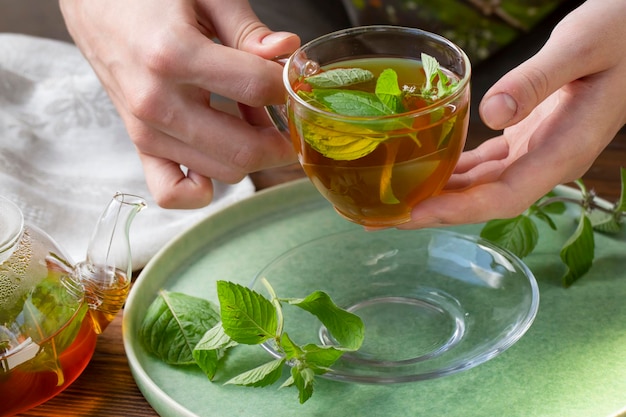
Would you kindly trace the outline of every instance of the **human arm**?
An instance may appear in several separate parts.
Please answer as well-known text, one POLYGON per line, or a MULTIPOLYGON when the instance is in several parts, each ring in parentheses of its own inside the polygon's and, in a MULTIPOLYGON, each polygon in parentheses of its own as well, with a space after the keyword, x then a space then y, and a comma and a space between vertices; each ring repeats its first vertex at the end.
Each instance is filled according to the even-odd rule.
POLYGON ((487 125, 495 129, 504 129, 503 134, 487 141, 475 149, 464 153, 445 192, 419 204, 413 209, 411 221, 399 227, 406 229, 481 222, 496 218, 508 218, 519 214, 558 184, 570 182, 582 176, 626 122, 626 57, 622 52, 626 46, 626 29, 622 21, 626 13, 626 3, 620 1, 588 0, 559 23, 543 48, 534 56, 502 77, 484 96, 479 110, 482 118, 487 125))
POLYGON ((271 31, 259 21, 246 0, 105 0, 59 0, 68 30, 100 79, 121 117, 141 159, 148 187, 159 205, 169 208, 189 208, 202 207, 211 201, 213 188, 211 179, 232 183, 240 181, 249 172, 293 162, 295 158, 291 145, 271 126, 257 125, 260 118, 250 109, 284 102, 280 65, 269 60, 273 57, 290 53, 299 46, 299 38, 292 33, 271 31), (247 106, 247 120, 211 107, 211 93, 215 93, 247 106))

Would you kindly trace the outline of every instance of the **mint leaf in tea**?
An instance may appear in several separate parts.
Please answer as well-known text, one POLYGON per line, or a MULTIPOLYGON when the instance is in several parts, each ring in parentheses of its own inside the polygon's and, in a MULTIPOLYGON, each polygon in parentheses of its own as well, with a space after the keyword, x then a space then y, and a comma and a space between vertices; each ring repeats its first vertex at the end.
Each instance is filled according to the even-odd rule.
POLYGON ((372 80, 374 76, 372 72, 368 70, 360 68, 339 68, 326 71, 307 77, 306 82, 313 87, 322 88, 338 88, 361 83, 372 80))
MULTIPOLYGON (((326 111, 352 117, 372 118, 389 116, 416 111, 429 106, 454 92, 458 84, 458 79, 442 70, 437 60, 426 54, 421 54, 422 61, 392 58, 380 58, 362 59, 341 63, 341 67, 324 69, 320 72, 304 78, 294 87, 297 94, 309 104, 326 111)), ((316 150, 329 158, 339 160, 351 160, 360 158, 373 151, 381 140, 370 136, 362 136, 358 147, 367 150, 359 153, 348 151, 342 146, 332 147, 321 145, 324 139, 316 134, 306 140, 316 150)), ((363 121, 358 123, 381 132, 413 128, 412 119, 407 117, 378 123, 371 121, 363 121)), ((419 140, 414 136, 415 142, 419 145, 419 140)))

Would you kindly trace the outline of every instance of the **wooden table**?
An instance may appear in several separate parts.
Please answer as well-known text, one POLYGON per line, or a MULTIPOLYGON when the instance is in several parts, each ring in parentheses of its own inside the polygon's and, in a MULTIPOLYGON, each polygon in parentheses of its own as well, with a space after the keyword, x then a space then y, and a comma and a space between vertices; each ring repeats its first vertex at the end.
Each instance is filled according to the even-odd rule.
MULTIPOLYGON (((56 416, 139 417, 158 416, 142 396, 133 379, 124 350, 122 338, 122 317, 121 312, 99 338, 94 356, 83 374, 65 391, 48 402, 20 415, 35 417, 56 416)), ((613 200, 619 198, 620 188, 619 168, 626 165, 626 131, 622 131, 596 161, 584 178, 587 186, 595 189, 599 196, 613 200)), ((295 165, 284 168, 270 170, 252 175, 253 180, 259 189, 267 188, 274 185, 302 177, 300 167, 295 165)), ((474 147, 483 140, 491 136, 492 132, 475 123, 470 130, 467 148, 474 147)))

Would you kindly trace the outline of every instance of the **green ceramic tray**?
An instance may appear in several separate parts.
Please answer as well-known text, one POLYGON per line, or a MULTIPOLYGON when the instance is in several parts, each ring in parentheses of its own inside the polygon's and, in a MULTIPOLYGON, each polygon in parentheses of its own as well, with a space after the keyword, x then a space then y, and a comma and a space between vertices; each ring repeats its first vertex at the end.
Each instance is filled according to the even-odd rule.
MULTIPOLYGON (((557 253, 566 236, 542 228, 539 246, 525 261, 534 273, 540 286, 541 302, 535 322, 524 337, 501 355, 475 368, 451 376, 420 382, 386 385, 367 385, 320 380, 312 398, 303 405, 298 404, 295 389, 279 389, 275 386, 255 389, 221 385, 225 377, 212 383, 198 370, 169 367, 146 353, 136 335, 146 309, 161 287, 215 300, 215 280, 224 279, 247 285, 258 270, 287 249, 319 236, 356 227, 338 216, 305 179, 261 192, 209 217, 173 241, 149 262, 133 288, 124 314, 124 341, 132 372, 142 393, 160 415, 169 417, 192 416, 419 416, 596 417, 616 416, 626 411, 626 232, 617 239, 597 234, 596 263, 591 272, 569 289, 562 288, 559 281, 564 270, 557 253)), ((229 360, 236 366, 247 367, 267 361, 267 354, 260 346, 237 348, 229 360)), ((454 230, 477 235, 481 226, 462 226, 454 230)), ((573 230, 575 213, 564 221, 560 228, 573 230)), ((571 189, 560 187, 558 192, 573 193, 571 189)))

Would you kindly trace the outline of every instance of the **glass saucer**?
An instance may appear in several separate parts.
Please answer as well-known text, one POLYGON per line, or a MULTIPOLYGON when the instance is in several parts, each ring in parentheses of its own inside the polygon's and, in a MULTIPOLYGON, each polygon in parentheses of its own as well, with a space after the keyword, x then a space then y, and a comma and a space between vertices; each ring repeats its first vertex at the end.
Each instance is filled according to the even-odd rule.
MULTIPOLYGON (((474 367, 496 356, 514 344, 528 330, 538 310, 539 294, 537 283, 532 273, 516 256, 480 238, 437 229, 410 231, 389 230, 370 232, 359 229, 321 237, 291 249, 270 263, 256 275, 250 287, 268 297, 267 291, 260 282, 262 277, 266 278, 279 298, 301 298, 317 290, 325 291, 340 306, 360 316, 365 324, 365 341, 358 351, 344 355, 324 377, 337 380, 365 383, 393 383, 432 379, 474 367)), ((332 337, 315 317, 295 307, 284 304, 285 330, 296 343, 336 344, 332 337)), ((275 357, 280 355, 270 342, 262 346, 275 357)))

